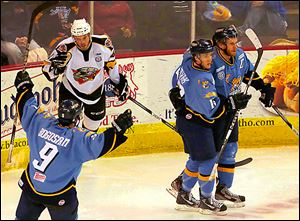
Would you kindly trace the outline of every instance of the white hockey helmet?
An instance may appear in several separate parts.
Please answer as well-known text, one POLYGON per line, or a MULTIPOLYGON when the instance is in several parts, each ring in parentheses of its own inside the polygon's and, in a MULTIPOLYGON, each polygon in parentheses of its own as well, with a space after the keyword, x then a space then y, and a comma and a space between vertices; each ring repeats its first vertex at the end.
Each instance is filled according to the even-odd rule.
POLYGON ((84 18, 83 19, 79 19, 75 20, 74 21, 71 28, 71 35, 74 36, 80 36, 90 33, 91 29, 90 25, 88 24, 84 18))

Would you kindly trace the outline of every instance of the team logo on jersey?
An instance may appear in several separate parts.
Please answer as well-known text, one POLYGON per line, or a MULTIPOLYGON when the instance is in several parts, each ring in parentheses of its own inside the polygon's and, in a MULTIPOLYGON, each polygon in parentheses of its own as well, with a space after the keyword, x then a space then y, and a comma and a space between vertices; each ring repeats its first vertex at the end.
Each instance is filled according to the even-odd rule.
POLYGON ((35 172, 33 179, 41 182, 44 182, 46 178, 46 175, 43 174, 39 172, 35 172))
POLYGON ((241 77, 237 77, 239 78, 233 78, 231 82, 232 82, 232 86, 230 91, 231 93, 235 91, 240 91, 241 83, 241 77))
POLYGON ((98 75, 100 73, 100 69, 99 69, 92 67, 84 67, 76 70, 72 69, 74 78, 79 84, 82 84, 88 81, 93 81, 97 74, 98 75))
POLYGON ((95 56, 95 61, 97 62, 101 62, 102 60, 101 53, 96 53, 95 56))
POLYGON ((59 206, 61 206, 65 204, 65 200, 61 199, 58 203, 59 206))
POLYGON ((202 82, 202 87, 206 89, 209 88, 209 82, 207 81, 202 81, 201 84, 202 82))
POLYGON ((95 59, 96 62, 101 62, 102 61, 102 57, 100 56, 96 56, 95 59))
POLYGON ((186 114, 186 116, 185 116, 187 120, 193 119, 192 118, 192 114, 186 114))
POLYGON ((220 80, 223 80, 225 76, 225 75, 224 71, 220 71, 222 72, 218 72, 217 75, 220 80))

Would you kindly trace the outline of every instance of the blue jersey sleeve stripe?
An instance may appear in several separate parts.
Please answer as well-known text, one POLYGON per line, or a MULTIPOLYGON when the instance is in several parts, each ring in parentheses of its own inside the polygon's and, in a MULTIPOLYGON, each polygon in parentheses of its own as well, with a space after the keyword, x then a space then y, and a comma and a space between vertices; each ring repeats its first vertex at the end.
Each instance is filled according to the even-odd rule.
POLYGON ((29 98, 34 97, 33 92, 32 94, 31 90, 27 89, 25 91, 20 94, 18 92, 17 96, 17 100, 16 111, 18 115, 20 120, 21 120, 23 113, 23 111, 26 101, 28 101, 29 98))
POLYGON ((106 154, 112 151, 114 148, 116 140, 116 134, 114 134, 113 142, 111 147, 107 152, 106 154))
MULTIPOLYGON (((253 80, 257 80, 261 79, 259 76, 257 77, 252 79, 253 80)), ((251 78, 245 77, 246 78, 244 79, 249 81, 250 79, 251 78)))
POLYGON ((112 128, 110 128, 105 131, 104 132, 104 144, 102 149, 98 157, 98 158, 114 150, 115 149, 127 140, 127 137, 122 134, 115 132, 116 131, 112 128))
POLYGON ((20 110, 19 112, 19 110, 23 108, 19 108, 19 105, 21 100, 23 96, 29 89, 28 89, 26 90, 20 94, 19 99, 18 97, 17 103, 16 110, 20 120, 21 120, 20 110))

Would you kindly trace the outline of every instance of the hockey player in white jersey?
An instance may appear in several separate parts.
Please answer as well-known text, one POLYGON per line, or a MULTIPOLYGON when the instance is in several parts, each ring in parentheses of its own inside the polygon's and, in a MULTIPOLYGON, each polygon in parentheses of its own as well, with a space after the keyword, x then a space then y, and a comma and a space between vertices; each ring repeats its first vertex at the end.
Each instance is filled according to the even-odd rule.
POLYGON ((82 103, 84 108, 83 127, 93 131, 96 131, 100 125, 100 121, 105 115, 105 101, 104 78, 104 70, 108 73, 113 85, 115 86, 115 93, 122 102, 128 97, 128 85, 127 81, 123 75, 119 73, 118 66, 116 63, 114 47, 108 35, 90 35, 91 26, 83 19, 78 19, 73 22, 71 29, 72 36, 60 42, 54 51, 50 55, 48 60, 42 68, 44 74, 50 82, 58 78, 62 73, 62 81, 59 90, 59 104, 66 99, 74 99, 82 103))

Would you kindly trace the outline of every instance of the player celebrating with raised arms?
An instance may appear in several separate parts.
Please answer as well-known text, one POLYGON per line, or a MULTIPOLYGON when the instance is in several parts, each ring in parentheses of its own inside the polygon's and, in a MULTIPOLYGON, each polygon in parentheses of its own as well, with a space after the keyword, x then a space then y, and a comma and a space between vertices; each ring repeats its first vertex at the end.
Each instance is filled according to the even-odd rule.
POLYGON ((127 81, 123 75, 119 74, 118 65, 116 64, 115 51, 110 38, 106 35, 90 35, 91 28, 85 19, 78 19, 73 22, 71 29, 72 36, 60 42, 56 48, 49 57, 48 61, 42 68, 44 74, 49 81, 54 81, 61 74, 63 74, 59 90, 59 104, 66 99, 73 99, 83 103, 84 112, 83 123, 83 127, 91 130, 96 131, 100 125, 101 120, 105 115, 105 110, 104 71, 108 73, 113 85, 115 86, 114 93, 118 96, 119 100, 124 101, 128 96, 128 85, 127 81))
POLYGON ((226 113, 226 111, 231 110, 244 109, 252 95, 246 95, 239 93, 232 95, 227 99, 221 99, 218 97, 213 76, 210 70, 212 64, 213 46, 212 41, 201 39, 192 42, 189 49, 189 53, 186 53, 181 64, 176 70, 172 79, 172 84, 173 88, 170 90, 169 95, 171 101, 176 110, 176 126, 183 140, 185 153, 190 154, 183 173, 182 182, 176 200, 177 205, 176 208, 180 210, 197 211, 203 214, 207 214, 226 215, 227 207, 223 204, 214 199, 212 192, 214 187, 215 179, 209 180, 210 174, 217 159, 217 152, 213 128, 216 120, 226 113), (197 182, 197 180, 200 187, 200 202, 192 196, 191 191, 197 182))
POLYGON ((18 183, 22 192, 16 212, 16 220, 37 220, 44 209, 47 208, 52 220, 72 220, 77 219, 78 209, 78 204, 77 193, 75 185, 83 164, 85 162, 96 159, 112 151, 128 139, 123 133, 133 125, 131 111, 128 110, 118 116, 116 120, 112 123, 113 127, 107 129, 102 133, 99 134, 76 126, 79 122, 82 111, 82 105, 76 100, 68 99, 61 102, 58 111, 58 119, 37 106, 37 102, 32 92, 33 83, 27 72, 18 71, 15 81, 15 85, 17 89, 16 101, 18 114, 23 128, 26 133, 30 150, 30 155, 29 162, 18 183))

